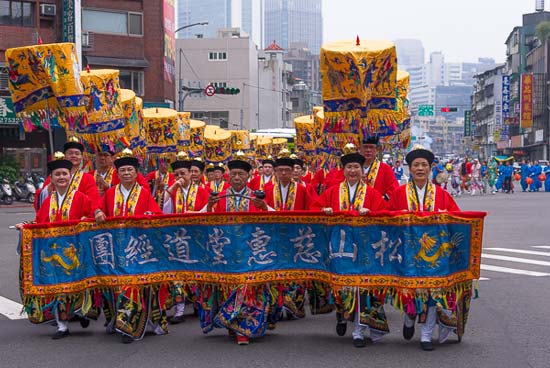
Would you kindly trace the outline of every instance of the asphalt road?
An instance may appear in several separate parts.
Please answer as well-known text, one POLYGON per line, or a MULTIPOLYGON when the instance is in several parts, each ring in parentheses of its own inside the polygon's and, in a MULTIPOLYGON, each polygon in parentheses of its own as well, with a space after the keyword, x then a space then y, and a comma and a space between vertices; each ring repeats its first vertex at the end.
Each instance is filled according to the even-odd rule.
MULTIPOLYGON (((354 348, 351 342, 351 324, 346 337, 338 337, 334 331, 334 315, 308 316, 304 320, 280 322, 275 330, 254 341, 248 346, 239 346, 220 329, 204 336, 200 331, 197 318, 189 316, 184 324, 171 327, 170 334, 165 336, 146 336, 144 340, 128 345, 121 344, 117 336, 105 334, 100 320, 84 330, 77 324, 71 324, 71 337, 57 341, 49 339, 55 328, 48 325, 32 325, 25 319, 12 320, 0 314, 0 367, 195 367, 322 367, 527 367, 550 368, 550 318, 548 313, 550 300, 550 236, 549 221, 550 193, 517 193, 512 195, 500 194, 481 197, 462 197, 457 200, 463 210, 488 211, 484 235, 484 246, 479 298, 472 301, 470 319, 462 343, 435 344, 436 350, 432 352, 420 351, 418 331, 412 341, 405 341, 401 336, 402 315, 391 308, 387 308, 391 331, 382 341, 362 349, 354 348)), ((33 217, 32 208, 8 208, 1 206, 0 211, 0 302, 6 298, 20 303, 18 289, 18 258, 15 253, 18 232, 6 228, 12 224, 33 217)))

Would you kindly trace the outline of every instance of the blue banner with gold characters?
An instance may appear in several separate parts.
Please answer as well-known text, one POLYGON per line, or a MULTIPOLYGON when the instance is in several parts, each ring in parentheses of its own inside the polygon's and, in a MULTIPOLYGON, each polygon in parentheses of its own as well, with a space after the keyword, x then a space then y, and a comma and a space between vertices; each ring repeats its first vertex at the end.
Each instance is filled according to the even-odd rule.
POLYGON ((90 222, 26 225, 22 234, 22 288, 25 295, 48 295, 60 293, 77 293, 92 288, 172 282, 211 283, 230 285, 256 285, 274 282, 296 282, 314 280, 328 283, 335 289, 354 286, 366 288, 382 287, 411 289, 448 288, 458 283, 479 278, 484 212, 463 212, 416 215, 409 213, 385 213, 369 216, 357 216, 341 213, 329 216, 314 212, 265 212, 261 213, 194 214, 182 216, 167 215, 112 219, 101 225, 90 222))

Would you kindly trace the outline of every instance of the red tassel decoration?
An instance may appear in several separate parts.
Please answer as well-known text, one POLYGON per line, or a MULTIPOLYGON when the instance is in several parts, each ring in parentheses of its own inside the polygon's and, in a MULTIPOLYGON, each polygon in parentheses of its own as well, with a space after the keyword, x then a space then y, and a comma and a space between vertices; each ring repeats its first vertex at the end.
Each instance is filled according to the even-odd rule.
POLYGON ((90 73, 90 67, 88 63, 86 66, 86 69, 87 73, 90 73))
POLYGON ((37 44, 40 45, 44 44, 43 43, 42 38, 39 36, 37 40, 37 44))
POLYGON ((360 39, 358 35, 356 37, 356 46, 360 46, 360 39))

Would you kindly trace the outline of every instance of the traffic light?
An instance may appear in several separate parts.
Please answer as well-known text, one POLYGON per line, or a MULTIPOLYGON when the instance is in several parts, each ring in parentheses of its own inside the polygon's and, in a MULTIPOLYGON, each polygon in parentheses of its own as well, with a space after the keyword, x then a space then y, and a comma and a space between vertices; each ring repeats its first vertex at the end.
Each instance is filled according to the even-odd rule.
POLYGON ((450 112, 457 112, 458 110, 458 108, 456 107, 442 107, 441 110, 441 112, 447 113, 450 112))
POLYGON ((232 95, 239 94, 241 89, 237 88, 221 87, 217 87, 215 93, 218 94, 225 94, 232 95))

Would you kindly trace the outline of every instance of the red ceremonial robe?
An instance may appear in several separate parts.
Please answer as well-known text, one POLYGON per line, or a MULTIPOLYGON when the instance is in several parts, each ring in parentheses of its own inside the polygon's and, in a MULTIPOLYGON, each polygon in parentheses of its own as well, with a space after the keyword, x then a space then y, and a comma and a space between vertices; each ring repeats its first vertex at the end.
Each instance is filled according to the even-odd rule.
MULTIPOLYGON (((435 193, 434 212, 441 211, 460 211, 460 209, 450 194, 446 191, 437 185, 433 185, 435 189, 435 193)), ((407 183, 400 186, 391 194, 389 203, 388 204, 388 209, 394 211, 405 210, 409 210, 407 196, 407 183)))
POLYGON ((215 182, 209 182, 205 185, 205 189, 210 193, 214 192, 219 193, 220 193, 230 187, 230 185, 228 181, 222 180, 222 181, 217 183, 215 182), (216 191, 215 189, 217 185, 218 189, 216 191))
MULTIPOLYGON (((307 188, 302 184, 296 183, 296 190, 294 202, 290 209, 288 206, 290 204, 289 202, 285 209, 275 207, 275 185, 279 185, 273 182, 269 182, 268 184, 264 186, 264 190, 266 194, 265 201, 269 207, 273 208, 277 211, 288 210, 292 210, 299 211, 308 210, 311 202, 308 197, 307 188)), ((287 197, 289 196, 287 193, 287 197)), ((290 189, 290 183, 289 186, 290 189)), ((288 203, 288 197, 287 200, 288 203)))
MULTIPOLYGON (((192 211, 200 211, 203 207, 207 205, 209 196, 209 192, 205 189, 199 186, 198 185, 196 194, 194 199, 189 205, 193 207, 192 211)), ((177 190, 172 192, 170 200, 171 203, 165 203, 163 209, 164 211, 167 207, 171 207, 172 211, 171 213, 178 213, 176 206, 177 190)), ((182 214, 190 210, 184 204, 182 214)), ((180 187, 178 190, 181 190, 180 187)))
MULTIPOLYGON (((226 194, 232 190, 229 188, 218 195, 223 198, 220 198, 214 205, 211 212, 259 212, 263 210, 257 208, 253 205, 252 201, 242 198, 241 199, 245 205, 244 205, 242 210, 240 211, 235 210, 231 211, 227 210, 228 197, 225 197, 226 194)), ((252 197, 254 197, 251 188, 246 188, 245 195, 252 197)))
MULTIPOLYGON (((69 215, 69 220, 80 220, 84 217, 93 218, 93 212, 90 199, 84 194, 78 191, 74 195, 73 199, 70 204, 69 215)), ((47 223, 51 222, 49 217, 50 207, 50 202, 53 192, 45 200, 36 215, 36 223, 47 223)), ((55 222, 63 221, 61 211, 61 203, 56 213, 56 217, 55 222)))
MULTIPOLYGON (((149 191, 145 187, 141 187, 141 191, 136 205, 134 211, 133 215, 136 216, 143 215, 147 212, 151 212, 154 214, 161 214, 162 212, 154 199, 149 191)), ((118 185, 108 189, 102 198, 102 202, 100 207, 107 217, 114 217, 114 211, 116 191, 118 189, 118 185)), ((126 203, 126 207, 121 215, 122 216, 127 216, 128 207, 128 203, 126 203)))
POLYGON ((313 174, 308 170, 300 179, 305 183, 310 184, 313 179, 313 174))
MULTIPOLYGON (((100 196, 96 184, 94 177, 89 173, 83 173, 82 178, 79 185, 77 190, 88 196, 93 210, 99 208, 100 196)), ((36 193, 35 198, 34 206, 36 211, 40 209, 43 203, 39 203, 40 195, 41 191, 48 187, 51 181, 50 175, 48 176, 45 181, 41 189, 36 193)))
POLYGON ((327 174, 324 181, 325 187, 327 190, 333 186, 337 185, 345 180, 345 175, 344 177, 343 169, 339 168, 335 168, 331 170, 330 170, 327 174))
MULTIPOLYGON (((254 191, 255 190, 264 190, 264 188, 261 188, 261 180, 262 176, 256 176, 248 183, 248 187, 254 191)), ((264 182, 264 186, 268 183, 273 181, 275 177, 273 174, 268 182, 264 182)))
MULTIPOLYGON (((393 191, 399 186, 392 169, 387 163, 380 162, 374 185, 374 189, 375 189, 383 196, 390 196, 393 191)), ((363 179, 367 182, 366 178, 363 179)))
MULTIPOLYGON (((147 183, 148 187, 147 187, 151 193, 153 193, 156 182, 156 174, 158 170, 148 173, 145 179, 146 184, 147 183)), ((174 185, 173 184, 175 180, 173 173, 168 172, 164 175, 168 175, 168 187, 172 185, 174 185)), ((164 188, 159 188, 163 191, 164 191, 164 188)), ((143 186, 141 183, 139 184, 143 186)))
MULTIPOLYGON (((336 211, 341 211, 340 206, 340 185, 334 185, 319 196, 318 200, 313 204, 312 209, 320 210, 325 207, 329 207, 336 211)), ((366 194, 363 203, 363 208, 367 208, 371 211, 378 211, 386 209, 386 203, 383 199, 379 192, 374 189, 370 187, 366 186, 366 194)))

